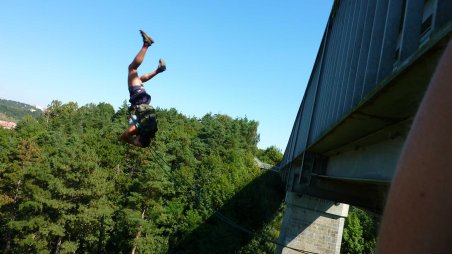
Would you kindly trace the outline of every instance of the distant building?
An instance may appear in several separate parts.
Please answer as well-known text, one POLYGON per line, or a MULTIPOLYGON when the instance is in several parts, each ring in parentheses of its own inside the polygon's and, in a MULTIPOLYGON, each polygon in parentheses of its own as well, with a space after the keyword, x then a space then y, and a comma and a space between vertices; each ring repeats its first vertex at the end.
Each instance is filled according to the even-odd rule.
POLYGON ((16 127, 16 123, 14 122, 8 122, 0 120, 0 126, 7 129, 12 129, 16 127))
POLYGON ((37 109, 38 109, 44 112, 46 111, 46 108, 42 106, 38 105, 33 106, 37 109))

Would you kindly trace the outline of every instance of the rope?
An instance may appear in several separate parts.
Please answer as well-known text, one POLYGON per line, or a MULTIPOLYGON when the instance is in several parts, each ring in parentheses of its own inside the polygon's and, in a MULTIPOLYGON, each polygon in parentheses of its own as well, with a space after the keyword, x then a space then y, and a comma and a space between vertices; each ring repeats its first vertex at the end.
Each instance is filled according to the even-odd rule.
MULTIPOLYGON (((260 236, 255 232, 247 228, 240 225, 231 219, 221 213, 216 211, 214 215, 220 220, 226 224, 236 229, 253 236, 260 238, 265 241, 272 243, 276 245, 296 251, 305 254, 318 254, 318 253, 294 248, 286 245, 275 240, 274 240, 260 236)), ((169 178, 173 178, 170 174, 161 163, 161 162, 171 169, 171 165, 167 162, 152 149, 150 149, 152 156, 157 163, 164 172, 169 178)), ((191 190, 195 192, 195 199, 199 199, 196 190, 193 185, 184 178, 182 178, 187 185, 188 185, 191 190)), ((209 207, 214 211, 217 210, 212 206, 209 207)))

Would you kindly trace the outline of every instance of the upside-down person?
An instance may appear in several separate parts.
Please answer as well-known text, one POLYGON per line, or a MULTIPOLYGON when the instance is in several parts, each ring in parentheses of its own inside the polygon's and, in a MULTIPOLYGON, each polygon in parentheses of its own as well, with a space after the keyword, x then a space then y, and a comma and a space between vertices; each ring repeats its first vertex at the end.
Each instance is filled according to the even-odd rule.
POLYGON ((150 145, 152 139, 155 138, 155 134, 157 130, 157 124, 155 111, 150 104, 151 100, 151 96, 145 91, 143 84, 151 79, 158 74, 166 70, 166 65, 164 60, 160 58, 158 67, 155 71, 139 76, 137 70, 143 61, 148 48, 154 43, 153 39, 144 32, 140 30, 141 35, 143 39, 143 45, 142 47, 128 68, 128 88, 130 96, 129 102, 131 103, 129 110, 128 129, 121 134, 120 139, 124 142, 140 147, 146 147, 150 145))

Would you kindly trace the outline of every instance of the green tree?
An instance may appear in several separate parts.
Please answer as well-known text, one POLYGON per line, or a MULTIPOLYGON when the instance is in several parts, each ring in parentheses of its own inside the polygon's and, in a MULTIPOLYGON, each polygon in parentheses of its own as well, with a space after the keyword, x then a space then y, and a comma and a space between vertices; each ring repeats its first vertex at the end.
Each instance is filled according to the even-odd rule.
POLYGON ((365 211, 355 207, 351 207, 349 214, 345 222, 344 229, 341 252, 354 254, 357 253, 375 253, 376 239, 378 232, 379 219, 375 216, 365 211))
POLYGON ((271 165, 276 165, 282 160, 283 156, 283 155, 280 150, 280 149, 275 146, 271 146, 267 148, 263 150, 264 149, 259 149, 258 156, 258 158, 262 161, 271 165))
MULTIPOLYGON (((226 115, 208 114, 201 118, 187 117, 172 109, 157 109, 159 131, 151 147, 146 149, 138 148, 120 143, 117 138, 127 127, 127 107, 125 103, 116 112, 111 105, 104 103, 79 106, 75 103, 53 101, 44 114, 36 118, 24 117, 15 130, 0 130, 0 222, 6 227, 0 227, 0 249, 13 253, 82 253, 103 252, 126 253, 166 253, 181 249, 185 241, 202 232, 200 241, 183 250, 191 254, 202 244, 206 250, 215 250, 219 242, 226 242, 235 252, 246 253, 250 250, 269 252, 271 245, 261 238, 238 232, 228 225, 218 221, 213 228, 208 226, 219 210, 245 226, 253 228, 258 234, 274 238, 278 222, 276 213, 282 199, 278 177, 264 172, 256 167, 254 159, 258 152, 257 122, 242 118, 234 119, 226 115), (213 231, 217 230, 231 236, 227 241, 213 231), (270 186, 275 188, 264 196, 260 195, 270 186)), ((268 149, 267 158, 278 158, 272 149, 268 149)))

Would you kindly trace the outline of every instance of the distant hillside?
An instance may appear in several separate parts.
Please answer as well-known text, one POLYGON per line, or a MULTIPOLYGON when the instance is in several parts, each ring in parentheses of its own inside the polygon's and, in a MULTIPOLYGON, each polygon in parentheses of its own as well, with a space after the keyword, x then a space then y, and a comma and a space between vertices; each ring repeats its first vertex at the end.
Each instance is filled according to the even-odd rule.
POLYGON ((34 117, 36 117, 42 114, 42 110, 30 105, 23 103, 15 101, 3 99, 0 99, 0 120, 16 122, 26 115, 31 115, 34 117))

